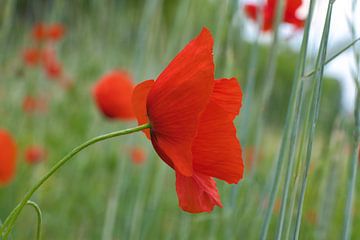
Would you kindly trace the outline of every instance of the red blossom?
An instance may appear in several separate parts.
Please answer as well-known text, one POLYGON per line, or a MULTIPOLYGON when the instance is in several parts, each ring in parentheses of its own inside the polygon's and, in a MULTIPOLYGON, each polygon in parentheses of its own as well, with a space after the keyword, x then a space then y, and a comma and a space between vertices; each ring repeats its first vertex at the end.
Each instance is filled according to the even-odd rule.
POLYGON ((0 129, 0 186, 8 184, 12 179, 15 173, 16 163, 16 144, 10 133, 3 129, 0 129))
POLYGON ((47 109, 47 104, 45 100, 41 98, 37 98, 32 96, 26 96, 23 101, 22 107, 24 112, 28 113, 41 112, 45 112, 47 109))
MULTIPOLYGON (((245 10, 246 14, 253 20, 256 21, 259 13, 263 10, 263 18, 262 31, 267 31, 272 30, 273 26, 273 21, 275 17, 276 11, 277 0, 268 0, 264 6, 260 6, 255 4, 245 4, 245 10)), ((302 4, 302 0, 286 0, 285 4, 285 11, 284 13, 283 22, 288 23, 292 25, 296 28, 303 28, 304 24, 304 19, 300 19, 296 14, 297 11, 302 4)))
POLYGON ((144 151, 143 149, 139 147, 136 147, 131 149, 131 158, 133 162, 133 163, 138 164, 142 164, 146 160, 146 156, 144 151))
POLYGON ((29 146, 25 151, 25 159, 27 163, 33 165, 31 164, 36 164, 42 161, 46 158, 46 151, 40 146, 32 145, 34 146, 29 146))
POLYGON ((35 40, 40 42, 46 39, 47 37, 47 31, 46 26, 42 23, 38 23, 36 24, 35 24, 32 30, 32 35, 35 40))
POLYGON ((54 41, 58 41, 59 40, 64 36, 65 30, 64 26, 62 24, 58 23, 54 23, 54 24, 48 26, 47 31, 47 36, 50 40, 54 41))
POLYGON ((229 183, 237 183, 243 176, 244 169, 240 144, 236 136, 236 130, 233 124, 234 118, 239 114, 242 98, 242 93, 236 78, 214 80, 213 39, 210 32, 205 27, 198 36, 194 39, 176 56, 155 81, 150 79, 136 86, 133 96, 133 105, 139 124, 150 123, 151 129, 144 132, 150 138, 154 148, 163 161, 176 171, 176 189, 180 206, 183 210, 193 213, 210 212, 215 205, 222 206, 219 194, 213 177, 223 180, 229 183))
POLYGON ((39 49, 35 48, 28 48, 24 50, 23 55, 23 59, 25 64, 29 66, 34 66, 38 64, 40 62, 41 58, 41 53, 39 49))
POLYGON ((42 56, 42 60, 44 69, 46 76, 50 79, 59 79, 62 77, 63 73, 63 69, 61 63, 58 61, 55 49, 51 47, 48 47, 44 49, 42 56))
POLYGON ((38 23, 36 24, 35 24, 32 30, 32 35, 34 39, 38 42, 46 41, 47 40, 56 41, 61 40, 65 33, 65 29, 64 26, 60 23, 54 23, 49 25, 42 23, 38 23))
POLYGON ((96 103, 99 109, 103 114, 105 116, 112 119, 131 120, 135 118, 131 102, 131 98, 134 86, 133 85, 131 76, 125 71, 114 70, 104 75, 96 84, 93 90, 93 96, 96 103))

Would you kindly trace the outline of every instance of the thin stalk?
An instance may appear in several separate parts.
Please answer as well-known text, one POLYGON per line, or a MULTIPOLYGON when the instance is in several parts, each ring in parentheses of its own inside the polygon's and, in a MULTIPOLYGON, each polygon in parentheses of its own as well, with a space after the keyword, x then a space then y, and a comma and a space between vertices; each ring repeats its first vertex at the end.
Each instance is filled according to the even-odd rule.
POLYGON ((102 240, 109 240, 113 239, 113 232, 116 220, 116 215, 118 211, 118 206, 119 200, 121 193, 121 184, 123 183, 122 178, 125 167, 124 164, 125 166, 126 161, 122 158, 119 164, 119 162, 117 163, 116 174, 114 174, 114 182, 112 187, 110 191, 110 195, 108 201, 105 215, 104 226, 103 224, 102 240))
POLYGON ((305 194, 307 183, 307 178, 310 166, 312 151, 312 146, 315 134, 316 126, 318 118, 320 107, 320 101, 324 69, 324 65, 326 57, 327 49, 327 45, 329 36, 330 24, 332 14, 332 10, 335 0, 329 0, 325 22, 319 50, 319 52, 316 64, 316 69, 318 69, 316 77, 317 81, 315 82, 314 91, 310 102, 312 103, 309 117, 308 122, 311 122, 310 130, 307 145, 304 174, 302 180, 300 196, 298 206, 294 232, 293 239, 297 240, 299 236, 301 221, 302 211, 305 194))
POLYGON ((295 148, 297 145, 297 136, 300 126, 300 113, 302 112, 304 92, 304 86, 303 81, 300 81, 300 88, 298 96, 297 96, 295 108, 297 112, 296 111, 296 116, 294 120, 294 126, 291 132, 290 141, 289 157, 288 164, 286 170, 286 175, 281 203, 280 217, 279 222, 279 226, 278 226, 276 239, 282 239, 282 235, 284 224, 287 207, 288 197, 291 180, 293 174, 295 159, 295 148))
MULTIPOLYGON (((344 221, 343 239, 347 240, 351 238, 352 218, 352 213, 355 195, 355 191, 356 179, 357 175, 358 161, 360 142, 360 81, 359 83, 360 77, 360 56, 357 52, 355 46, 354 47, 353 52, 355 61, 357 68, 357 77, 358 78, 354 77, 354 83, 356 87, 356 96, 354 113, 355 125, 354 137, 353 146, 353 151, 351 160, 349 166, 348 192, 346 202, 344 213, 345 218, 344 221)), ((356 34, 354 26, 350 25, 352 36, 354 39, 356 34)), ((353 8, 354 10, 357 2, 353 1, 353 8)))
POLYGON ((257 25, 255 41, 251 44, 250 57, 247 75, 246 76, 246 87, 244 93, 245 93, 244 98, 244 107, 243 112, 241 116, 243 116, 241 120, 241 129, 245 129, 241 133, 240 138, 242 142, 246 144, 248 133, 249 126, 250 112, 251 101, 255 85, 256 79, 256 71, 258 67, 259 45, 259 39, 260 37, 263 19, 263 14, 259 14, 257 18, 257 25))
POLYGON ((26 205, 32 206, 36 212, 37 214, 37 228, 36 239, 39 240, 41 239, 41 234, 42 218, 42 213, 40 208, 35 202, 31 201, 27 201, 26 205))
POLYGON ((273 179, 270 186, 271 190, 269 201, 269 205, 266 211, 265 215, 265 219, 262 227, 261 234, 261 239, 263 240, 267 239, 268 230, 270 225, 272 213, 274 207, 276 195, 279 187, 281 171, 286 148, 288 147, 288 141, 290 136, 289 131, 293 127, 292 123, 293 115, 296 110, 293 106, 295 106, 295 102, 297 94, 299 90, 299 76, 304 73, 306 58, 306 52, 307 54, 309 35, 311 22, 315 1, 311 0, 309 8, 309 14, 307 18, 302 41, 299 59, 296 70, 295 77, 295 82, 293 84, 291 92, 290 101, 287 112, 286 117, 284 130, 280 147, 279 154, 276 161, 274 174, 273 179))
MULTIPOLYGON (((254 161, 256 161, 262 137, 263 128, 264 124, 264 116, 265 108, 271 95, 273 87, 274 81, 277 65, 277 60, 279 49, 279 27, 284 16, 285 4, 285 0, 277 1, 276 8, 276 13, 274 21, 274 29, 272 43, 270 48, 270 52, 269 57, 267 62, 267 66, 265 79, 265 84, 260 100, 260 110, 259 114, 257 118, 257 127, 255 135, 255 146, 254 161)), ((270 202, 266 215, 265 224, 263 227, 261 234, 262 238, 267 235, 272 210, 268 209, 273 207, 275 199, 274 195, 274 200, 270 202)), ((276 168, 278 173, 281 171, 282 164, 277 164, 276 168)), ((275 175, 275 181, 277 181, 278 176, 275 175)), ((271 189, 276 191, 278 189, 271 189)))
POLYGON ((45 175, 27 192, 19 204, 17 205, 6 219, 4 223, 0 229, 0 236, 6 240, 9 234, 13 227, 14 223, 21 211, 35 192, 37 190, 61 167, 69 160, 78 153, 89 146, 101 141, 119 136, 120 136, 140 131, 145 129, 150 128, 150 124, 148 123, 136 127, 118 131, 102 135, 89 140, 75 148, 63 158, 45 175))
POLYGON ((356 178, 357 174, 358 162, 358 143, 354 143, 353 147, 353 151, 351 159, 349 166, 348 187, 348 191, 346 200, 346 204, 344 212, 344 226, 343 235, 342 239, 346 240, 351 239, 352 221, 352 213, 355 195, 356 178))
MULTIPOLYGON (((354 40, 338 52, 325 61, 324 65, 326 65, 332 61, 347 50, 352 47, 359 41, 360 41, 360 38, 358 38, 354 40)), ((305 77, 302 78, 308 78, 314 75, 319 69, 315 69, 303 76, 305 77)), ((322 65, 321 67, 323 67, 322 65)))

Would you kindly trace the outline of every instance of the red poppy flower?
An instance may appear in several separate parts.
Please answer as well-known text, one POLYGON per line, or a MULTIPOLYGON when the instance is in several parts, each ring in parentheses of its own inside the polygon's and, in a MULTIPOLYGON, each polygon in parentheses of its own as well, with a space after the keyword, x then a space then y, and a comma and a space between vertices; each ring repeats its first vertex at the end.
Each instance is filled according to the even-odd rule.
POLYGON ((45 100, 40 98, 36 98, 32 96, 26 96, 23 101, 23 106, 22 104, 23 110, 24 112, 28 113, 41 112, 45 112, 47 108, 47 105, 45 100))
POLYGON ((133 162, 133 163, 137 164, 141 164, 146 160, 146 156, 144 150, 142 148, 138 147, 134 148, 132 148, 131 151, 131 158, 133 162))
POLYGON ((50 40, 57 41, 61 39, 64 35, 65 31, 65 29, 63 25, 59 23, 56 23, 49 26, 48 27, 47 32, 47 36, 50 40))
POLYGON ((61 77, 63 72, 62 66, 59 62, 55 61, 50 61, 45 63, 44 64, 44 68, 46 75, 49 79, 57 79, 61 77))
POLYGON ((47 35, 47 33, 46 26, 42 23, 38 23, 33 27, 32 32, 33 38, 38 41, 42 41, 46 39, 47 35))
POLYGON ((57 79, 61 78, 63 73, 62 66, 58 60, 54 49, 50 47, 49 47, 45 49, 44 49, 42 57, 44 70, 46 74, 49 79, 57 79))
POLYGON ((15 142, 11 136, 6 130, 2 129, 0 129, 0 185, 4 185, 10 182, 14 175, 16 166, 16 146, 15 142))
POLYGON ((38 163, 46 158, 46 151, 40 146, 33 145, 35 146, 30 146, 26 149, 25 154, 25 158, 26 162, 30 164, 34 164, 38 163))
POLYGON ((156 151, 163 161, 176 171, 176 188, 180 206, 183 210, 193 213, 210 212, 215 205, 222 206, 216 185, 213 177, 223 180, 229 183, 237 183, 243 176, 243 164, 240 144, 236 136, 236 129, 233 124, 233 120, 239 112, 242 98, 240 86, 235 78, 214 80, 213 40, 210 32, 205 27, 198 37, 194 39, 178 54, 158 77, 156 81, 148 80, 136 86, 133 95, 133 105, 139 124, 143 124, 147 122, 151 123, 151 130, 147 129, 145 133, 150 139, 156 151))
POLYGON ((131 120, 135 118, 131 102, 131 98, 134 86, 133 85, 131 76, 127 72, 115 70, 108 73, 101 78, 96 84, 93 90, 93 96, 96 103, 99 109, 103 114, 105 116, 109 118, 119 119, 126 120, 131 120))
POLYGON ((34 66, 38 64, 41 59, 41 54, 39 50, 35 48, 28 48, 24 50, 23 55, 23 59, 25 64, 30 66, 34 66))
MULTIPOLYGON (((270 31, 273 27, 273 20, 276 14, 276 10, 277 0, 268 0, 265 6, 261 6, 253 4, 245 4, 245 11, 252 20, 256 21, 258 14, 263 10, 263 20, 262 31, 270 31)), ((304 20, 297 17, 296 12, 302 4, 302 0, 286 0, 285 4, 285 10, 284 15, 283 22, 291 24, 297 28, 302 28, 304 25, 304 20)))

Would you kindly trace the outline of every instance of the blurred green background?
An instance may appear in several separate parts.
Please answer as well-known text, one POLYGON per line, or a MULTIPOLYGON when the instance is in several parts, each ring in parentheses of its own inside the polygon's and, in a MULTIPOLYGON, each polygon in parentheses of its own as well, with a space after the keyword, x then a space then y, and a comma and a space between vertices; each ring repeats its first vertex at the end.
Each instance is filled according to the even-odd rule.
MULTIPOLYGON (((13 132, 19 149, 16 177, 10 185, 0 188, 0 219, 4 220, 31 185, 73 147, 94 136, 136 125, 136 122, 110 121, 102 117, 96 108, 91 93, 92 86, 104 73, 115 68, 124 69, 133 74, 135 83, 156 78, 178 51, 205 26, 210 29, 215 40, 214 53, 217 77, 237 77, 244 92, 248 83, 246 77, 250 68, 251 48, 254 43, 246 40, 243 29, 247 21, 240 2, 228 0, 224 1, 208 0, 127 0, 85 1, 16 0, 0 2, 0 127, 13 132), (31 29, 36 22, 61 22, 66 28, 65 36, 56 47, 65 72, 74 83, 73 89, 65 90, 53 81, 49 81, 39 69, 24 66, 21 56, 23 49, 34 44, 30 35, 31 29), (22 100, 27 94, 44 95, 49 99, 48 113, 29 115, 23 113, 22 100), (35 166, 25 164, 23 150, 30 144, 40 144, 47 149, 47 160, 35 166)), ((224 208, 215 208, 212 213, 193 215, 181 211, 177 203, 174 174, 158 157, 145 137, 140 133, 109 140, 91 147, 72 160, 46 183, 32 199, 39 204, 43 212, 43 239, 258 239, 269 195, 269 184, 285 121, 298 53, 290 48, 286 39, 280 39, 280 48, 274 86, 271 92, 270 101, 263 105, 260 96, 266 81, 266 66, 269 53, 269 45, 259 45, 258 66, 256 70, 255 87, 253 94, 243 105, 250 110, 241 113, 236 122, 243 149, 246 166, 245 177, 236 187, 218 182, 224 208), (133 165, 127 150, 133 146, 139 146, 145 149, 147 160, 143 165, 133 165), (254 161, 253 151, 256 143, 257 117, 261 108, 265 111, 264 132, 254 161)), ((302 222, 300 239, 340 239, 345 199, 346 169, 349 150, 352 119, 342 115, 339 83, 335 79, 325 78, 323 87, 320 114, 302 222)), ((13 234, 13 239, 35 239, 36 219, 32 208, 26 208, 17 221, 13 234)), ((353 239, 360 239, 360 208, 355 208, 354 214, 353 239)), ((279 198, 274 208, 269 236, 273 240, 279 211, 279 198)), ((295 189, 292 196, 296 199, 295 189)), ((294 185, 298 179, 294 176, 294 185)))

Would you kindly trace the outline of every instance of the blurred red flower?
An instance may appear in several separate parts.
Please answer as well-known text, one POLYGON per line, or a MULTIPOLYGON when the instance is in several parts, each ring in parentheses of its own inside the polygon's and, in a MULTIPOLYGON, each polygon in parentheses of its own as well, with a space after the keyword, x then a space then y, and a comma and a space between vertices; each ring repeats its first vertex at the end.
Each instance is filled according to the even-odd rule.
POLYGON ((54 23, 54 24, 48 26, 47 31, 47 36, 50 40, 54 41, 58 41, 59 40, 64 36, 65 30, 64 26, 62 24, 58 23, 54 23))
POLYGON ((6 130, 2 129, 0 129, 0 186, 5 185, 9 183, 13 177, 15 173, 16 163, 16 144, 14 140, 11 136, 6 130))
POLYGON ((38 41, 42 41, 46 39, 47 37, 47 30, 46 26, 42 23, 39 23, 35 24, 32 30, 32 35, 34 39, 38 41))
POLYGON ((59 62, 55 60, 53 61, 44 62, 44 68, 46 75, 49 79, 56 79, 61 78, 63 71, 62 65, 59 62))
POLYGON ((40 53, 39 49, 33 48, 28 48, 24 50, 23 55, 23 59, 25 64, 29 66, 34 66, 38 64, 40 62, 41 58, 41 51, 40 53))
MULTIPOLYGON (((259 14, 263 11, 263 21, 262 30, 267 31, 272 30, 273 26, 273 21, 276 14, 276 10, 277 0, 267 0, 265 6, 262 6, 254 4, 245 4, 245 10, 246 14, 255 22, 259 14)), ((304 19, 300 19, 295 13, 302 4, 302 0, 285 0, 285 10, 284 15, 283 22, 291 24, 297 28, 303 28, 304 24, 304 19)))
POLYGON ((46 40, 58 41, 59 40, 64 36, 65 30, 64 26, 60 23, 54 23, 50 25, 47 25, 43 23, 38 23, 34 25, 32 32, 33 37, 36 41, 40 42, 46 40))
POLYGON ((143 124, 147 122, 151 123, 151 130, 147 129, 145 133, 152 143, 156 151, 164 162, 176 171, 176 188, 180 206, 183 210, 193 213, 210 212, 215 205, 222 206, 219 194, 213 176, 229 183, 236 183, 242 178, 244 169, 240 144, 236 136, 236 129, 233 124, 234 117, 239 114, 242 98, 240 86, 235 78, 215 80, 214 75, 213 50, 213 39, 210 33, 205 27, 199 35, 188 44, 172 61, 156 80, 148 80, 136 86, 133 95, 133 105, 139 124, 143 124))
POLYGON ((131 160, 132 158, 133 163, 138 164, 142 164, 146 160, 146 156, 144 150, 140 147, 135 147, 131 149, 131 160))
POLYGON ((25 159, 28 164, 35 164, 40 162, 44 160, 45 160, 46 156, 46 151, 40 146, 32 145, 34 146, 29 146, 25 151, 25 159))
POLYGON ((28 113, 41 112, 45 112, 47 109, 47 104, 45 100, 40 98, 36 98, 32 96, 26 96, 23 101, 23 106, 22 104, 23 110, 24 112, 28 113))
POLYGON ((131 102, 131 98, 134 86, 133 85, 131 76, 127 72, 123 71, 114 70, 104 75, 96 84, 93 90, 93 96, 96 103, 99 109, 105 117, 124 120, 131 120, 135 118, 133 111, 131 102))
POLYGON ((62 66, 58 60, 57 57, 55 49, 51 47, 48 47, 44 49, 42 56, 42 58, 44 70, 46 74, 49 79, 57 79, 61 78, 63 73, 62 66))

